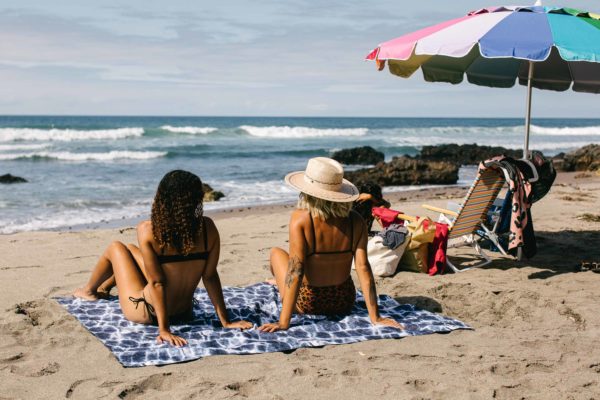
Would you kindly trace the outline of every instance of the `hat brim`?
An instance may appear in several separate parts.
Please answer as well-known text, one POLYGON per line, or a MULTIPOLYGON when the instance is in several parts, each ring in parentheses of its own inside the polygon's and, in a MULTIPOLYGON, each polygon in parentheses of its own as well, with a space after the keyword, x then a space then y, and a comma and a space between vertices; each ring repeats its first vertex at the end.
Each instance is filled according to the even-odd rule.
POLYGON ((341 187, 338 191, 327 190, 313 186, 304 180, 304 171, 297 171, 287 174, 285 177, 285 182, 290 186, 302 192, 312 196, 318 198, 334 202, 351 202, 356 200, 359 195, 359 191, 354 184, 344 178, 341 187))

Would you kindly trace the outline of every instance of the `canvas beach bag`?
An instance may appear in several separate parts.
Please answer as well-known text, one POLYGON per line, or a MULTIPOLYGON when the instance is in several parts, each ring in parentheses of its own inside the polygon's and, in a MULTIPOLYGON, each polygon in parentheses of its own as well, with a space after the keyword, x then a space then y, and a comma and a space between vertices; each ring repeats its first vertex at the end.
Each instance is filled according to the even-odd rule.
POLYGON ((391 249, 383 244, 383 237, 376 235, 368 240, 367 249, 367 255, 373 274, 376 276, 384 277, 393 275, 396 271, 403 254, 410 241, 410 233, 409 233, 402 244, 394 249, 391 249))
POLYGON ((411 238, 406 250, 403 255, 400 262, 399 269, 415 272, 427 273, 428 266, 429 244, 433 242, 435 235, 435 224, 429 217, 424 217, 410 223, 407 227, 411 234, 411 238))

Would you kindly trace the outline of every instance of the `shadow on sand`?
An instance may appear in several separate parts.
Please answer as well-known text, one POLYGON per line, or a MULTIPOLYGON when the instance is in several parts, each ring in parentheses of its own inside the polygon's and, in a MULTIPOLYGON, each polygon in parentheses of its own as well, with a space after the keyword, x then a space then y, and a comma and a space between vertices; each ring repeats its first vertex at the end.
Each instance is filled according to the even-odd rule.
POLYGON ((394 297, 394 300, 401 304, 410 304, 416 307, 430 312, 439 313, 443 311, 441 304, 435 300, 431 298, 423 296, 400 296, 398 297, 394 297))
MULTIPOLYGON (((493 262, 481 269, 495 269, 508 270, 514 268, 532 267, 541 269, 542 271, 533 272, 527 278, 532 279, 547 279, 561 274, 579 272, 580 265, 584 261, 600 262, 600 230, 575 231, 565 230, 566 231, 552 232, 542 231, 536 232, 537 247, 537 254, 532 258, 519 261, 501 256, 495 258, 493 262)), ((455 250, 450 250, 451 260, 463 263, 470 260, 461 253, 453 257, 455 250)), ((500 253, 488 252, 495 255, 500 253)))

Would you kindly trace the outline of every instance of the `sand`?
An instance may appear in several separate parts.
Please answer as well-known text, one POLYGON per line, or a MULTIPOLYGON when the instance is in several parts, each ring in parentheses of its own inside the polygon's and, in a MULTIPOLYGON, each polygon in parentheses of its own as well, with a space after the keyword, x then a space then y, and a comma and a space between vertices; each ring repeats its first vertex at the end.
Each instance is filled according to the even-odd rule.
MULTIPOLYGON (((537 257, 521 263, 498 255, 490 266, 458 274, 435 276, 402 272, 390 278, 377 278, 377 291, 391 295, 403 303, 409 303, 459 319, 473 326, 475 330, 319 348, 301 349, 288 354, 280 353, 239 356, 214 356, 187 363, 159 367, 123 368, 103 345, 51 298, 67 294, 86 281, 96 258, 112 240, 135 241, 133 228, 68 232, 31 232, 0 236, 0 399, 94 399, 99 398, 190 399, 194 398, 323 399, 337 398, 434 399, 581 399, 600 398, 600 274, 576 271, 582 260, 600 261, 600 222, 576 218, 586 213, 598 216, 600 212, 600 176, 589 174, 561 174, 549 195, 532 207, 539 248, 537 257)), ((290 205, 226 211, 213 216, 222 236, 220 274, 224 285, 245 285, 264 280, 268 275, 268 256, 270 247, 286 245, 290 205)), ((460 199, 465 191, 461 188, 442 188, 390 195, 394 207, 410 213, 428 214, 418 206, 425 201, 443 207, 448 199, 460 199)), ((454 250, 449 254, 464 255, 465 251, 454 250)))

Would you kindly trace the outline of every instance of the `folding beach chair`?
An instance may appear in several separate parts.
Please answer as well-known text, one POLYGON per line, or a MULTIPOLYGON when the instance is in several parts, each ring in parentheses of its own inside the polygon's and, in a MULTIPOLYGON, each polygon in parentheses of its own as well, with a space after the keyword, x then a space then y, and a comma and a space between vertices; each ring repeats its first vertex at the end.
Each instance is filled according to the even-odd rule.
MULTIPOLYGON (((425 209, 441 213, 438 222, 446 223, 449 227, 448 242, 448 249, 467 245, 472 247, 477 254, 482 260, 474 265, 460 269, 447 258, 447 265, 455 272, 460 272, 489 264, 492 260, 482 249, 479 242, 483 239, 488 239, 502 254, 507 255, 506 251, 500 243, 497 230, 501 223, 500 212, 500 207, 495 206, 490 215, 490 210, 496 201, 496 205, 501 203, 496 198, 506 182, 506 178, 501 170, 489 168, 478 174, 468 191, 463 201, 456 210, 451 210, 427 205, 423 205, 425 209), (488 227, 490 219, 493 224, 492 228, 488 227)), ((412 217, 401 214, 397 218, 412 220, 412 217)))

